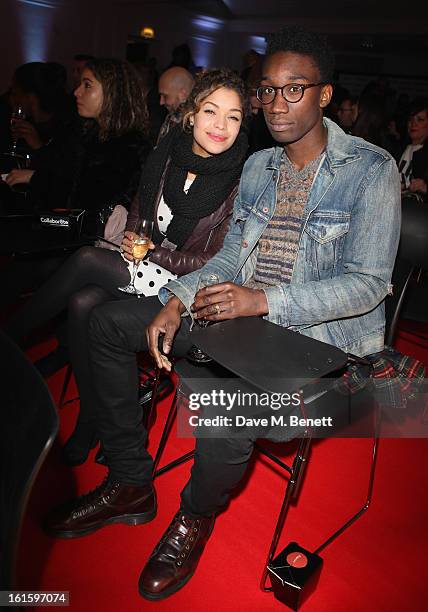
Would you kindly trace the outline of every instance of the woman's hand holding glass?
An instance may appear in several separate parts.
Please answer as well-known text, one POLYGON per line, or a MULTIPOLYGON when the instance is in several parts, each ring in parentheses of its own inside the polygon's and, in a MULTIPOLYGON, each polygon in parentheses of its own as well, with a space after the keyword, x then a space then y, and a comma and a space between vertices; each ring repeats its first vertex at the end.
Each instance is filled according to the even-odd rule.
POLYGON ((134 264, 131 281, 127 286, 118 288, 122 291, 130 294, 139 295, 139 292, 135 286, 135 279, 140 261, 144 258, 149 250, 154 248, 151 238, 153 229, 153 221, 145 219, 141 219, 136 226, 134 232, 129 232, 132 236, 132 240, 126 237, 127 243, 125 244, 126 252, 124 248, 124 240, 122 243, 122 250, 127 254, 124 256, 130 255, 134 264))
MULTIPOLYGON (((128 261, 132 262, 134 261, 133 250, 134 243, 139 237, 137 233, 130 231, 125 231, 123 239, 121 245, 121 249, 124 256, 128 261)), ((155 246, 151 240, 148 243, 148 250, 154 250, 155 246)))
POLYGON ((16 118, 11 125, 11 131, 12 137, 15 142, 20 139, 25 141, 30 148, 34 150, 41 148, 44 144, 35 126, 31 123, 23 118, 16 118))

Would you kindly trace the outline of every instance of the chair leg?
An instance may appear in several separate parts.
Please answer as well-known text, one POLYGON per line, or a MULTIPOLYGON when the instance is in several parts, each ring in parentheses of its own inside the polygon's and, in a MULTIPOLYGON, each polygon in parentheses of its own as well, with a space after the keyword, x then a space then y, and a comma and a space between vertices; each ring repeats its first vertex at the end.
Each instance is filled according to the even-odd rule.
POLYGON ((374 416, 375 421, 374 428, 374 434, 372 439, 371 464, 369 474, 368 488, 366 500, 363 506, 345 523, 338 529, 325 541, 315 550, 315 554, 318 554, 340 535, 348 528, 368 510, 372 499, 373 490, 379 443, 379 435, 381 423, 381 410, 377 404, 376 405, 374 416))
MULTIPOLYGON (((261 589, 265 591, 271 591, 272 589, 266 586, 268 567, 274 557, 277 545, 284 525, 291 499, 297 496, 301 485, 304 468, 306 463, 311 441, 310 437, 302 439, 293 463, 292 474, 287 485, 283 503, 280 511, 275 530, 264 569, 261 582, 261 589)), ((374 416, 374 434, 372 440, 371 465, 370 468, 367 495, 364 505, 344 524, 338 529, 313 552, 318 554, 340 535, 368 510, 372 498, 378 451, 380 426, 381 426, 381 409, 376 405, 374 416)))
POLYGON ((142 419, 144 428, 149 431, 150 422, 155 410, 157 389, 158 389, 161 373, 160 368, 156 367, 155 376, 152 393, 152 397, 149 406, 147 410, 143 411, 143 417, 142 419))
POLYGON ((60 409, 64 408, 65 405, 79 398, 74 398, 65 402, 65 395, 66 395, 71 378, 72 372, 72 366, 69 364, 67 367, 61 392, 58 407, 60 409))
POLYGON ((155 477, 157 469, 160 459, 162 455, 174 421, 177 411, 178 391, 176 390, 172 404, 170 409, 168 415, 157 450, 153 465, 153 477, 155 477))
POLYGON ((297 451, 294 459, 290 477, 288 481, 282 505, 278 517, 273 537, 270 546, 263 572, 260 585, 263 591, 271 591, 271 587, 266 587, 267 576, 268 572, 268 566, 271 562, 275 554, 279 539, 283 529, 291 500, 296 498, 300 489, 305 467, 306 467, 311 443, 311 437, 308 431, 305 431, 304 437, 300 441, 299 447, 297 451))
POLYGON ((194 454, 193 450, 181 456, 159 469, 158 466, 172 428, 173 423, 177 413, 177 405, 179 398, 178 390, 176 390, 172 404, 170 409, 168 415, 157 451, 155 457, 153 464, 153 472, 152 470, 153 479, 162 474, 193 458, 194 454))

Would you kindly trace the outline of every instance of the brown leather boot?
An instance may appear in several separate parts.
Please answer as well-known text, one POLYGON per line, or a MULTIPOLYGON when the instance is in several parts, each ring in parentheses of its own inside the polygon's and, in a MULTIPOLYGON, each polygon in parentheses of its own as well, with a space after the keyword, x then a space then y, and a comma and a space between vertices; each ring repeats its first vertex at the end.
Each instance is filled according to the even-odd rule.
POLYGON ((87 535, 105 526, 117 523, 123 523, 129 525, 138 525, 146 523, 154 519, 156 515, 157 507, 155 491, 151 484, 141 487, 126 485, 109 481, 107 477, 97 488, 85 495, 79 497, 59 507, 51 512, 46 519, 44 526, 47 533, 55 537, 66 538, 73 538, 87 535))
POLYGON ((139 582, 139 592, 145 598, 151 600, 158 600, 163 599, 176 592, 188 582, 196 570, 198 562, 214 526, 215 516, 196 519, 190 517, 179 511, 175 516, 167 530, 153 552, 141 574, 139 582))

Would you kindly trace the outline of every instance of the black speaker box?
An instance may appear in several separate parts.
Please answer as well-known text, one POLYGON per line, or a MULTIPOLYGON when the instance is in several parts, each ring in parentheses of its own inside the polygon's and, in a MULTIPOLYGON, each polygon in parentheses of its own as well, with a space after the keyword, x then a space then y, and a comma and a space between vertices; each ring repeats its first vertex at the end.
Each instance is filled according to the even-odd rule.
POLYGON ((274 594, 277 599, 293 610, 298 610, 301 605, 315 589, 319 578, 323 562, 321 557, 308 551, 295 542, 290 542, 287 547, 279 553, 268 566, 268 571, 274 594))

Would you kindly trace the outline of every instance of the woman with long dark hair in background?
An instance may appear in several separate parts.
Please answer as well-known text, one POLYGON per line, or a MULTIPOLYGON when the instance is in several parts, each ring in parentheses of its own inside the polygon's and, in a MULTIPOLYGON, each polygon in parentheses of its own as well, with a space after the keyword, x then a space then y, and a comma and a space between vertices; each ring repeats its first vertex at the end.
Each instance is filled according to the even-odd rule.
MULTIPOLYGON (((11 186, 21 183, 28 183, 38 204, 46 209, 61 206, 97 211, 113 201, 124 198, 129 201, 135 193, 141 165, 150 150, 147 139, 148 119, 142 82, 138 74, 128 62, 115 59, 95 59, 88 62, 82 73, 81 83, 75 91, 78 114, 82 120, 79 132, 75 131, 61 143, 59 138, 45 144, 51 145, 51 152, 37 170, 13 170, 5 180, 11 186)), ((22 95, 12 86, 12 94, 17 100, 34 99, 30 94, 22 95)), ((26 122, 20 122, 15 129, 21 134, 26 122)))
MULTIPOLYGON (((59 137, 44 146, 44 161, 37 170, 12 170, 5 180, 10 186, 28 182, 32 196, 42 210, 57 208, 85 209, 86 218, 83 231, 94 234, 98 213, 112 204, 120 203, 128 207, 136 193, 142 164, 151 148, 147 137, 148 129, 147 111, 142 84, 138 74, 128 62, 116 59, 94 59, 89 62, 83 72, 81 83, 75 92, 81 122, 78 133, 72 128, 63 139, 59 137)), ((3 291, 0 305, 4 307, 15 302, 25 289, 35 290, 64 262, 65 256, 48 253, 36 259, 16 262, 3 271, 3 291)), ((24 325, 23 318, 18 315, 17 321, 24 325)))

